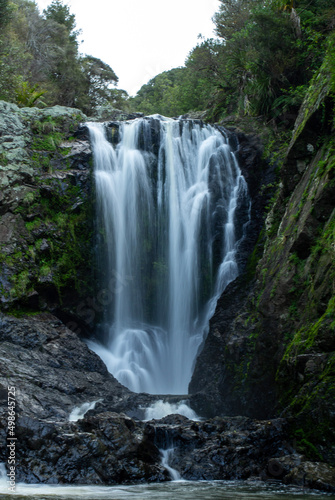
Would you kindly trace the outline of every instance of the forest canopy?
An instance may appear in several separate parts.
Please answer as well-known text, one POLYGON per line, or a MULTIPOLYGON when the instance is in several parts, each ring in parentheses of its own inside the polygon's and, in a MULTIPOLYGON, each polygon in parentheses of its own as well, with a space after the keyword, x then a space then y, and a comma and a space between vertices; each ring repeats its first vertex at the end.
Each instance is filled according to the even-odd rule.
MULTIPOLYGON (((193 111, 207 110, 207 117, 215 121, 229 114, 260 116, 292 124, 313 77, 319 70, 326 58, 331 62, 334 58, 335 5, 333 0, 220 0, 219 8, 213 18, 216 37, 211 39, 199 38, 199 44, 189 53, 184 66, 160 73, 142 86, 135 97, 129 97, 125 90, 116 89, 118 78, 110 66, 93 55, 82 55, 79 50, 79 37, 81 33, 77 28, 75 17, 61 0, 54 0, 41 14, 34 1, 27 0, 0 0, 0 99, 16 102, 20 106, 66 105, 76 107, 91 115, 97 106, 107 104, 130 111, 140 111, 146 114, 158 113, 168 116, 177 116, 193 111)), ((328 64, 330 72, 334 65, 328 64)))
MULTIPOLYGON (((333 0, 220 0, 220 6, 213 18, 217 38, 200 40, 197 46, 190 52, 183 68, 178 68, 158 75, 141 88, 134 100, 137 109, 146 113, 154 111, 171 116, 175 116, 191 111, 208 110, 207 118, 216 120, 230 114, 260 116, 292 122, 303 100, 312 77, 318 72, 326 55, 334 47, 335 7, 333 0)), ((332 52, 331 59, 335 58, 332 52)))

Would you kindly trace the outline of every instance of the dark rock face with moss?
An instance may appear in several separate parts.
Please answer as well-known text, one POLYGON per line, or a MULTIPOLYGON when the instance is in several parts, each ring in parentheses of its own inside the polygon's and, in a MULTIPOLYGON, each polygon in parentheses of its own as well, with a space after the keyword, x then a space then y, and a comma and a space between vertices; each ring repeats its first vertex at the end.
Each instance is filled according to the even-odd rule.
POLYGON ((0 211, 0 258, 2 263, 0 296, 3 310, 66 310, 75 307, 81 299, 92 292, 93 275, 86 272, 94 268, 92 256, 93 219, 91 196, 92 188, 90 163, 91 153, 89 142, 73 137, 80 124, 86 117, 78 110, 58 106, 44 110, 29 108, 19 109, 14 105, 1 102, 0 135, 0 182, 1 188, 0 211))
POLYGON ((219 301, 216 312, 210 323, 210 331, 203 350, 198 359, 190 389, 197 407, 212 414, 245 415, 260 418, 282 415, 288 417, 291 423, 291 437, 300 451, 315 459, 335 463, 335 389, 334 385, 335 315, 334 307, 335 261, 334 245, 335 155, 334 130, 329 122, 322 126, 322 112, 316 110, 327 94, 325 69, 321 68, 320 75, 311 86, 310 98, 305 99, 279 174, 279 184, 257 245, 264 245, 263 254, 258 262, 253 260, 257 247, 249 261, 250 269, 257 263, 256 271, 242 275, 228 287, 219 301))

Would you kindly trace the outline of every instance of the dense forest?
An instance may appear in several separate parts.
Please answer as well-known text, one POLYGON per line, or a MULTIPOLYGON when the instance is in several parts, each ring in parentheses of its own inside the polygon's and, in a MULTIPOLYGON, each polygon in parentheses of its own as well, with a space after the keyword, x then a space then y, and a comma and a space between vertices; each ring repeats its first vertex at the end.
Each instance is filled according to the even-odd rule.
MULTIPOLYGON (((126 91, 116 88, 118 78, 110 66, 94 56, 80 54, 80 32, 77 28, 75 17, 61 0, 55 0, 41 14, 33 0, 0 0, 0 98, 24 106, 62 105, 76 107, 91 115, 97 105, 107 104, 129 111, 141 111, 146 114, 159 113, 168 116, 177 116, 192 111, 208 110, 207 119, 216 120, 230 114, 263 116, 277 124, 292 125, 312 79, 324 62, 335 81, 335 6, 332 0, 222 0, 214 18, 216 38, 204 40, 199 34, 199 44, 189 53, 184 66, 160 73, 142 87, 135 97, 129 97, 126 91)), ((324 109, 324 120, 328 113, 324 109)))

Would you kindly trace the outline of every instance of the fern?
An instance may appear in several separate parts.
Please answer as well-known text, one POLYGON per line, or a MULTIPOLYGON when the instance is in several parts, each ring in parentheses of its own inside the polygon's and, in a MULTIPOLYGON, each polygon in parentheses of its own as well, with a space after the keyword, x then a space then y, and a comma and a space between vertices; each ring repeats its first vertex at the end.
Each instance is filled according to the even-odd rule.
POLYGON ((29 83, 30 82, 22 81, 16 91, 16 103, 21 107, 33 107, 37 105, 37 104, 42 105, 46 104, 39 98, 46 93, 46 90, 38 90, 39 85, 37 84, 31 86, 29 83))

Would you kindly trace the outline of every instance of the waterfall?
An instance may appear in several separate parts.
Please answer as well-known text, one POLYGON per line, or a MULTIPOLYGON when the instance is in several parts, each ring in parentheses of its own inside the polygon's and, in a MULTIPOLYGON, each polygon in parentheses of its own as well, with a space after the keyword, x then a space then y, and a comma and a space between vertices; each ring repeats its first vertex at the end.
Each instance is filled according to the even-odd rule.
POLYGON ((113 145, 107 139, 107 125, 88 123, 93 151, 97 204, 97 221, 99 264, 104 290, 105 315, 99 329, 99 340, 89 341, 89 346, 103 359, 111 373, 123 384, 135 392, 147 392, 155 394, 186 394, 199 347, 203 341, 209 319, 213 313, 217 299, 229 282, 237 276, 236 250, 241 234, 237 237, 236 223, 240 229, 247 222, 246 207, 248 200, 246 184, 223 129, 187 120, 173 120, 156 115, 118 124, 118 139, 113 145))
POLYGON ((3 490, 7 492, 8 490, 8 481, 9 477, 7 476, 7 472, 5 463, 1 462, 0 463, 0 491, 3 490))
POLYGON ((81 406, 73 408, 69 416, 69 421, 73 422, 77 422, 79 420, 83 419, 86 413, 90 410, 95 408, 96 404, 103 401, 103 399, 99 399, 90 403, 88 402, 82 404, 81 406))
POLYGON ((158 400, 149 407, 145 408, 145 416, 144 421, 148 421, 154 419, 161 419, 168 415, 175 414, 182 415, 186 417, 191 420, 200 420, 197 414, 187 405, 186 401, 181 401, 178 403, 173 404, 162 400, 158 400))
POLYGON ((174 448, 171 448, 167 449, 160 449, 160 452, 162 457, 162 461, 161 463, 164 468, 169 472, 170 477, 172 481, 179 481, 182 479, 178 471, 170 466, 169 463, 173 456, 174 450, 174 448))

